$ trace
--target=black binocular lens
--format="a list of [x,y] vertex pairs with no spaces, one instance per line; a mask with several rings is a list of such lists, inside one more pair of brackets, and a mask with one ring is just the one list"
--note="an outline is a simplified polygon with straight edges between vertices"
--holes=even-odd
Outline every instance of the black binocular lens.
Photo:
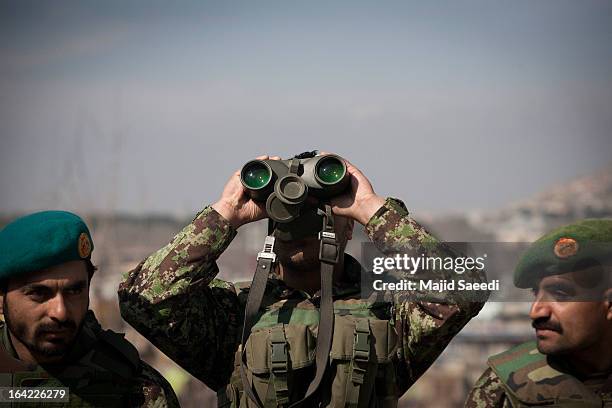
[[242,173],[242,179],[247,188],[254,189],[260,189],[266,186],[270,182],[272,175],[270,168],[264,163],[260,161],[253,161],[244,166]]
[[336,157],[328,157],[320,160],[317,166],[316,173],[318,178],[323,182],[327,184],[333,184],[339,182],[344,177],[345,173],[345,167],[343,163]]

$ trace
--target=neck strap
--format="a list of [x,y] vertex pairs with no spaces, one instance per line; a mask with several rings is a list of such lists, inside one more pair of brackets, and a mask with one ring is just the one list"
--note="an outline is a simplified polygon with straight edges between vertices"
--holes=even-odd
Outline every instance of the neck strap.
[[[316,351],[316,369],[315,376],[302,399],[289,405],[289,408],[295,408],[305,406],[307,401],[318,391],[328,364],[332,340],[334,322],[332,288],[334,267],[338,262],[340,253],[334,230],[333,218],[330,205],[326,204],[324,210],[318,210],[323,217],[322,231],[319,233],[320,245],[319,255],[321,272],[321,292],[320,315]],[[250,289],[245,309],[245,316],[241,342],[242,348],[240,366],[240,373],[245,393],[259,408],[264,406],[259,398],[255,393],[248,380],[246,357],[246,343],[253,327],[258,319],[258,314],[265,292],[268,275],[276,262],[276,255],[273,250],[274,246],[274,236],[268,235],[265,240],[263,251],[258,254],[256,271]]]

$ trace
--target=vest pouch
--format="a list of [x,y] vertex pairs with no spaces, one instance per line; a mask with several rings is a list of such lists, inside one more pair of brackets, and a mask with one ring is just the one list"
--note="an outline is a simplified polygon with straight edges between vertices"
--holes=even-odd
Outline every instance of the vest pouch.
[[396,347],[397,336],[387,320],[365,317],[357,317],[353,315],[341,315],[335,314],[334,336],[330,356],[332,360],[332,367],[335,373],[332,384],[331,406],[363,407],[380,406],[379,401],[394,401],[395,405],[384,404],[383,406],[396,406],[395,372],[393,368],[392,360]]
[[391,327],[388,320],[381,320],[374,318],[366,318],[356,317],[352,315],[335,315],[334,335],[330,355],[331,359],[344,360],[351,360],[353,357],[353,350],[355,333],[357,320],[367,320],[371,335],[370,343],[373,348],[371,357],[375,358],[376,362],[380,364],[390,363],[396,349],[397,336],[393,327]]
[[[259,398],[265,407],[276,407],[278,402],[287,404],[291,401],[297,401],[305,395],[308,386],[314,375],[316,341],[308,326],[299,324],[280,324],[256,330],[250,335],[246,345],[246,356],[248,371],[247,377]],[[241,406],[255,406],[244,393],[241,399]]]

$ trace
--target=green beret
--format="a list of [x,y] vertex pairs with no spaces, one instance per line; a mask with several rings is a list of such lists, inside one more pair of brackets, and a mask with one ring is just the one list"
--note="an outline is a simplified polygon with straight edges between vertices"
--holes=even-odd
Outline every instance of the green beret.
[[72,213],[63,211],[44,211],[22,217],[5,226],[0,232],[0,280],[26,273],[43,269],[74,260],[90,260],[93,245],[90,233],[86,225],[81,218]]
[[541,237],[529,247],[518,262],[514,275],[514,285],[520,288],[530,288],[542,277],[559,274],[581,269],[590,264],[596,262],[602,265],[610,260],[612,253],[612,219],[586,219],[575,223],[561,227]]

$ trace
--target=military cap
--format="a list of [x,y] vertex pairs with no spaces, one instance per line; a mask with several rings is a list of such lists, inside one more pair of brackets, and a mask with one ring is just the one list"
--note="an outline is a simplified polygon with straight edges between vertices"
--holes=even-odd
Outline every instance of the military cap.
[[556,229],[540,238],[529,247],[522,256],[517,265],[514,275],[514,285],[520,288],[532,287],[535,282],[543,277],[553,275],[565,273],[580,269],[595,262],[601,265],[609,263],[612,257],[612,219],[586,219]]
[[90,233],[84,221],[78,216],[72,213],[63,211],[44,211],[22,217],[5,226],[0,232],[0,280],[8,278],[29,272],[43,269],[74,260],[90,260],[93,245]]

